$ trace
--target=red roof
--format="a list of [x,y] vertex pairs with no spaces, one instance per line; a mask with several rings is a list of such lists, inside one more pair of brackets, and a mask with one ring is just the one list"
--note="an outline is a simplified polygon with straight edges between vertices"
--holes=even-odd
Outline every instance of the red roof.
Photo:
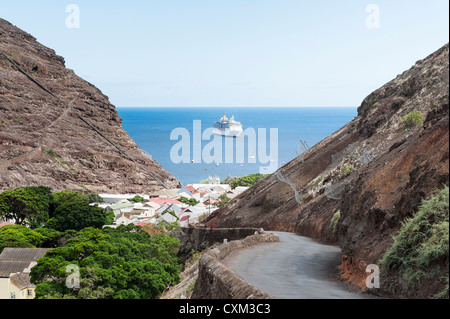
[[195,194],[199,193],[193,186],[189,185],[190,186],[186,186],[185,189],[189,191],[190,193],[194,195]]
[[14,224],[7,222],[4,222],[0,223],[0,228],[4,226],[13,225],[14,225]]
[[190,215],[185,215],[187,216],[183,216],[180,220],[181,221],[185,221],[189,219],[190,217]]

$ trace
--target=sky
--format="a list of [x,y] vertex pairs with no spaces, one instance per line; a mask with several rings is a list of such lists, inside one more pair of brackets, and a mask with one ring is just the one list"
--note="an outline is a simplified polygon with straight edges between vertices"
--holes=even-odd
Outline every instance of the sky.
[[359,106],[366,96],[444,45],[449,41],[449,2],[445,0],[346,0],[342,1],[326,0],[131,0],[127,1],[83,0],[0,0],[0,17],[8,21],[36,37],[39,42],[53,49],[65,59],[67,67],[74,70],[76,74],[98,87],[117,107],[196,107]]

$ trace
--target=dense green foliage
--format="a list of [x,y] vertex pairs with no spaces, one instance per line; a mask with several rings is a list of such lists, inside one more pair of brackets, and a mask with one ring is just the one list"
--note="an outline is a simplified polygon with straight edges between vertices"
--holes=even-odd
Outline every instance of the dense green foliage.
[[36,228],[44,226],[60,231],[64,231],[70,229],[78,230],[88,227],[93,227],[100,228],[113,222],[114,216],[95,205],[89,205],[93,201],[100,200],[99,196],[94,194],[85,194],[78,192],[67,190],[52,194],[51,190],[48,187],[40,186],[38,187],[26,187],[5,191],[0,194],[0,215],[6,219],[13,219],[17,225],[27,225],[32,228]]
[[[40,298],[115,299],[141,299],[154,298],[160,295],[168,285],[179,283],[179,265],[176,255],[179,241],[162,233],[151,236],[137,226],[121,226],[117,229],[107,228],[101,230],[93,228],[86,228],[78,232],[71,231],[66,233],[68,240],[67,245],[52,250],[39,260],[37,265],[31,269],[31,281],[37,285],[35,297]],[[80,289],[73,289],[66,287],[66,268],[69,264],[79,266],[80,274]]]
[[145,200],[144,199],[144,198],[138,195],[135,196],[128,201],[130,201],[135,203],[139,203]]
[[244,187],[250,187],[252,186],[267,176],[268,175],[258,174],[252,174],[245,176],[233,179],[230,184],[231,188],[234,189],[241,186]]
[[[448,260],[449,254],[449,188],[447,186],[428,200],[423,201],[418,211],[414,214],[412,218],[408,218],[403,224],[398,235],[394,238],[394,242],[392,246],[386,253],[381,261],[381,265],[385,270],[394,269],[400,269],[404,279],[412,286],[423,278],[430,278],[440,273],[439,262]],[[447,285],[443,295],[448,294],[448,268],[445,280]]]
[[5,247],[14,248],[53,248],[57,246],[57,241],[61,238],[63,234],[55,230],[43,228],[33,230],[27,227],[20,225],[8,225],[0,228],[0,253]]
[[86,201],[68,201],[58,206],[55,210],[54,217],[56,220],[56,230],[65,231],[70,229],[75,230],[80,230],[87,227],[102,228],[107,222],[107,216],[105,211],[97,206],[92,206]]
[[[173,236],[176,231],[172,225],[168,224],[161,228],[148,230],[134,225],[121,226],[116,229],[102,226],[110,224],[114,221],[114,213],[105,211],[96,205],[89,205],[92,200],[98,201],[97,196],[86,195],[79,192],[65,191],[53,194],[47,187],[33,187],[2,192],[0,199],[0,213],[7,218],[15,218],[17,224],[0,227],[0,252],[6,247],[29,248],[53,248],[32,268],[31,281],[36,285],[36,298],[105,299],[130,299],[155,298],[161,294],[167,286],[178,283],[180,268],[177,251],[180,241]],[[78,267],[80,275],[80,287],[71,287],[65,283],[71,274],[67,271],[69,264],[72,269]]]
[[48,187],[41,186],[37,187],[24,187],[5,191],[0,194],[0,216],[1,216],[7,219],[14,219],[16,224],[23,225],[29,224],[28,225],[34,228],[39,226],[47,221],[49,217],[50,204],[51,200],[51,191]]

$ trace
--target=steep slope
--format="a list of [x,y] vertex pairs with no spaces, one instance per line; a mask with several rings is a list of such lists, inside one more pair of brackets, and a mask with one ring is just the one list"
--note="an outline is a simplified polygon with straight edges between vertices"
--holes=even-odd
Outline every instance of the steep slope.
[[176,187],[181,184],[149,156],[141,150],[122,128],[121,119],[109,99],[96,88],[76,75],[74,71],[66,68],[64,59],[48,48],[38,43],[35,38],[4,20],[0,20],[0,191],[23,186],[44,185],[51,187],[55,191],[68,189],[102,193],[135,193],[148,192],[165,187]]
[[[358,109],[358,115],[353,121],[233,200],[225,207],[209,218],[206,225],[214,227],[262,227],[268,229],[294,232],[326,242],[340,244],[343,252],[342,278],[365,289],[366,265],[377,264],[384,253],[392,245],[392,236],[396,234],[405,218],[411,216],[417,209],[422,199],[428,198],[433,190],[449,184],[449,137],[448,106],[449,84],[449,44],[443,47],[367,97]],[[394,293],[417,297],[418,292],[396,287],[402,283],[383,284],[379,292],[385,295]],[[408,130],[401,119],[414,111],[419,111],[424,123]],[[431,290],[422,295],[432,295]]]

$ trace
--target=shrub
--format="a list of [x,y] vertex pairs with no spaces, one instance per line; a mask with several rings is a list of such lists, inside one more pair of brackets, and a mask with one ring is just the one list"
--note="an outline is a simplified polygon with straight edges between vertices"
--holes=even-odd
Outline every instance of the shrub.
[[144,199],[144,198],[138,195],[136,195],[136,196],[130,199],[130,201],[135,203],[139,203],[145,200]]
[[[412,286],[424,277],[429,278],[435,277],[440,272],[438,268],[432,266],[438,261],[448,259],[449,253],[449,188],[447,186],[428,200],[423,201],[419,209],[411,218],[407,218],[403,224],[391,247],[385,254],[380,262],[383,269],[387,270],[392,269],[400,269],[404,279]],[[448,292],[448,272],[445,278],[447,282],[444,295]]]
[[231,188],[234,189],[241,186],[246,187],[250,187],[252,186],[267,176],[268,175],[256,173],[258,174],[252,174],[244,176],[239,178],[233,179],[233,180],[230,185]]
[[402,118],[402,121],[405,125],[407,129],[412,129],[412,128],[420,126],[423,123],[421,113],[418,111],[413,111],[406,116]]
[[347,165],[342,169],[341,174],[341,176],[346,176],[353,172],[355,170],[353,166],[351,165]]
[[339,209],[333,216],[330,223],[332,231],[333,238],[335,236],[338,228],[338,224],[341,217],[341,212]]
[[54,150],[52,149],[43,149],[42,152],[50,156],[51,157],[56,159],[57,157],[57,156]]

